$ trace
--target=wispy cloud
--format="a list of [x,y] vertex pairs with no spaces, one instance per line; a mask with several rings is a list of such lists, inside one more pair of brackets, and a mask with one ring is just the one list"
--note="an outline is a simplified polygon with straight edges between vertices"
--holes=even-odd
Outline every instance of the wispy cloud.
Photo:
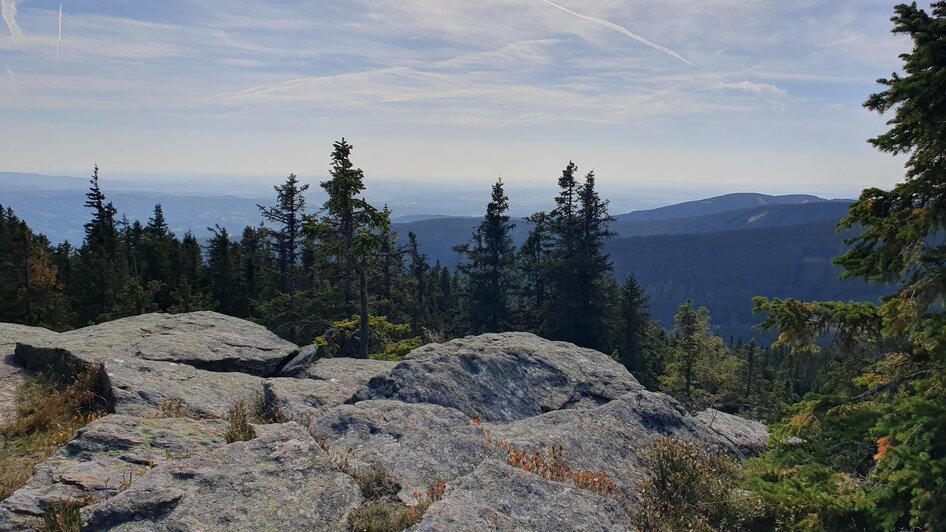
[[59,6],[58,21],[58,32],[56,44],[56,50],[57,60],[61,59],[60,58],[60,51],[62,36],[63,7],[62,1]]
[[711,88],[718,89],[739,91],[748,92],[758,96],[786,96],[787,92],[783,89],[771,84],[746,81],[730,82],[721,83]]
[[16,20],[18,0],[0,0],[0,8],[2,8],[2,16],[7,25],[13,40],[18,41],[22,39],[23,35],[22,31],[18,25]]
[[676,52],[665,47],[657,44],[619,25],[606,20],[581,14],[564,7],[549,0],[539,0],[545,3],[560,10],[587,21],[606,27],[623,34],[632,39],[671,56],[692,66],[697,66],[683,57]]

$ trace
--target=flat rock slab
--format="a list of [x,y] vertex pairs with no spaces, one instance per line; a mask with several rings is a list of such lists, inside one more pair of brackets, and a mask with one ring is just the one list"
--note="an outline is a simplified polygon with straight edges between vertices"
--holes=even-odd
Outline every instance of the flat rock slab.
[[82,509],[82,530],[150,531],[211,530],[246,531],[275,530],[310,530],[339,531],[347,529],[346,514],[362,502],[360,491],[353,479],[338,470],[303,428],[294,423],[267,426],[256,439],[231,444],[192,459],[165,463],[153,469],[128,489],[105,502]]
[[469,416],[491,421],[512,421],[566,408],[593,408],[626,394],[643,388],[623,366],[603,353],[562,342],[549,341],[528,333],[502,333],[468,337],[440,344],[430,344],[416,349],[388,372],[372,379],[351,401],[374,399],[391,399],[411,403],[429,403],[458,409]]
[[370,464],[382,467],[401,482],[400,498],[407,502],[413,502],[412,492],[424,492],[437,481],[449,481],[469,473],[486,458],[504,456],[499,449],[488,444],[482,429],[472,424],[467,416],[457,410],[428,404],[410,404],[387,400],[373,400],[335,408],[318,420],[309,430],[314,436],[322,439],[336,451],[345,454],[351,448],[350,459],[356,467]]
[[108,415],[93,422],[81,430],[78,435],[52,457],[38,466],[27,484],[0,503],[0,530],[28,530],[52,503],[89,497],[98,502],[118,494],[125,485],[140,478],[158,464],[171,460],[181,460],[225,445],[226,422],[219,420],[195,420],[183,418],[152,419],[114,415]]
[[320,359],[306,369],[305,377],[309,379],[327,381],[339,384],[350,389],[352,395],[365,385],[373,378],[385,373],[397,365],[396,362],[366,359],[359,359],[340,357]]
[[629,394],[596,409],[586,411],[566,410],[553,412],[507,424],[486,425],[492,439],[511,443],[519,450],[527,453],[548,451],[554,446],[561,446],[566,462],[572,469],[606,474],[624,490],[630,492],[648,473],[644,453],[650,443],[659,438],[668,437],[690,440],[709,450],[736,455],[736,450],[726,441],[685,411],[674,399],[664,394],[643,391]]
[[184,314],[148,314],[121,319],[64,333],[44,341],[31,341],[21,342],[35,348],[55,348],[67,351],[84,362],[95,363],[108,358],[137,359],[180,363],[211,371],[224,372],[238,372],[261,376],[271,376],[278,372],[279,368],[298,353],[298,347],[281,339],[258,324],[212,312],[195,312]]
[[769,434],[764,424],[710,408],[697,414],[696,419],[704,423],[712,430],[734,445],[744,456],[749,457],[760,454],[767,449]]
[[582,490],[565,483],[553,482],[494,460],[486,460],[472,473],[449,485],[444,498],[430,506],[421,522],[414,530],[421,532],[533,531],[540,532],[560,530],[602,531],[625,531],[634,529],[631,522],[617,501]]
[[199,418],[208,417],[224,417],[235,402],[243,401],[249,404],[261,390],[265,379],[242,373],[205,371],[188,365],[130,358],[126,359],[106,359],[102,361],[114,401],[114,413],[145,417],[156,415],[169,406],[179,406],[185,415]]

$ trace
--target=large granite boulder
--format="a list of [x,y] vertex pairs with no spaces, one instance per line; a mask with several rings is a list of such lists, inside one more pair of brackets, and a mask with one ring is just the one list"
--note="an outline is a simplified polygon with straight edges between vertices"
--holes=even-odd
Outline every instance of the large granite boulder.
[[594,410],[560,410],[506,424],[484,425],[492,439],[512,444],[518,450],[526,453],[547,452],[554,447],[560,448],[567,463],[572,469],[606,474],[626,491],[631,491],[648,473],[643,452],[655,439],[668,437],[690,440],[708,450],[736,455],[737,451],[725,440],[691,415],[678,403],[667,395],[642,390],[623,396]]
[[502,333],[468,337],[440,344],[430,344],[416,349],[388,372],[372,379],[351,401],[374,399],[391,399],[411,403],[430,403],[455,408],[470,416],[492,421],[512,421],[562,409],[594,408],[628,393],[644,389],[621,364],[602,353],[563,342],[552,342],[528,333]]
[[226,372],[238,372],[260,376],[272,376],[298,353],[298,347],[281,339],[261,326],[247,321],[212,312],[196,312],[184,314],[149,314],[121,319],[60,334],[53,338],[39,338],[19,341],[31,349],[32,357],[24,355],[27,365],[38,356],[37,350],[65,350],[86,363],[99,363],[106,359],[133,359],[184,364],[209,371]]
[[78,435],[52,457],[35,468],[32,477],[26,485],[0,503],[0,530],[29,530],[52,504],[62,501],[88,498],[97,502],[116,495],[128,484],[133,482],[159,464],[168,460],[181,460],[225,445],[226,422],[219,420],[195,420],[183,418],[140,418],[118,415],[109,415],[93,422],[81,430]]
[[412,502],[411,493],[424,491],[438,481],[450,481],[471,471],[487,457],[503,457],[502,451],[487,442],[483,430],[472,423],[466,415],[454,409],[428,404],[410,404],[387,400],[373,400],[337,407],[322,417],[309,429],[311,433],[337,451],[346,454],[350,448],[349,460],[357,467],[369,465],[380,466],[398,479],[401,485],[400,497],[407,502]]
[[738,449],[744,456],[749,457],[760,454],[767,449],[769,434],[767,428],[761,423],[717,410],[710,408],[698,413],[695,417]]
[[83,530],[139,531],[220,530],[239,531],[282,530],[347,530],[346,514],[361,503],[362,497],[356,482],[336,467],[308,433],[295,423],[268,426],[253,440],[231,444],[190,459],[161,464],[132,484],[128,489],[104,502],[82,509]]
[[634,529],[627,515],[616,500],[600,496],[565,483],[553,482],[494,460],[486,460],[470,474],[449,485],[443,499],[431,505],[415,530],[419,532],[449,531],[456,532],[507,531],[511,530],[540,532],[560,530],[600,531],[625,531]]

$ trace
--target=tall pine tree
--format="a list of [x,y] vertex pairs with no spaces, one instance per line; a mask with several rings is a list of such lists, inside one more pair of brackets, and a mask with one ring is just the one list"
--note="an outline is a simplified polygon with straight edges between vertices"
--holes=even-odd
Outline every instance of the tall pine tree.
[[455,249],[465,257],[458,268],[467,278],[468,319],[470,330],[475,333],[494,332],[508,330],[512,324],[510,296],[515,283],[515,251],[511,234],[516,225],[510,222],[508,198],[504,191],[502,180],[500,179],[493,185],[491,198],[484,220],[475,231],[471,242]]

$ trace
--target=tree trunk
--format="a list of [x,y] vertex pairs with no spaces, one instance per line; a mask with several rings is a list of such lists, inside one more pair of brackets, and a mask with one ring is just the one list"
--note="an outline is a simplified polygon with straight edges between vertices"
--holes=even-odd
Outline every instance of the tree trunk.
[[360,283],[360,335],[359,358],[367,359],[369,352],[370,335],[368,297],[368,266],[367,261],[363,259],[359,267]]

